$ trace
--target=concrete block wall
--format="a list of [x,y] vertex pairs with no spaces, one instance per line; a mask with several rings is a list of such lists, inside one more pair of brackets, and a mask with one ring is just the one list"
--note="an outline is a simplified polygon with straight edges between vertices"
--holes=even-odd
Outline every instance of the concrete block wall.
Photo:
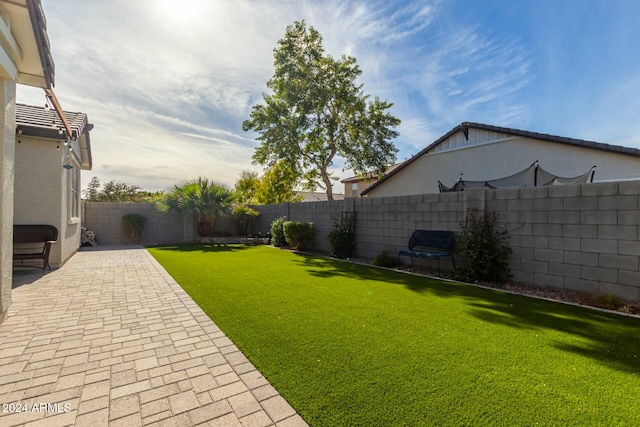
[[314,225],[314,249],[325,252],[330,251],[328,237],[335,220],[338,220],[345,209],[349,209],[349,204],[353,205],[352,199],[347,201],[340,200],[336,201],[296,203],[285,203],[272,205],[256,206],[255,208],[260,212],[260,216],[250,223],[249,229],[255,233],[259,232],[263,233],[270,232],[271,223],[275,218],[284,217],[292,221],[312,222]]
[[[384,250],[394,255],[406,246],[411,233],[417,229],[431,229],[459,231],[468,209],[497,213],[499,223],[507,227],[512,254],[510,264],[514,281],[540,286],[593,293],[610,294],[634,301],[640,301],[640,181],[630,181],[498,190],[477,189],[461,192],[375,198],[351,198],[340,201],[277,204],[255,207],[262,214],[249,225],[250,232],[268,233],[273,219],[284,216],[290,220],[314,222],[314,249],[329,253],[329,232],[345,211],[356,214],[356,256],[371,259]],[[101,244],[126,244],[126,238],[121,230],[121,217],[126,213],[140,213],[148,218],[142,243],[171,243],[195,241],[197,237],[191,219],[175,214],[159,214],[151,204],[85,203],[83,224],[95,231]],[[216,230],[236,230],[232,217],[218,221]],[[441,268],[452,268],[450,261],[443,258]],[[434,267],[433,262],[426,266]]]
[[459,230],[459,223],[462,219],[462,209],[465,204],[465,197],[469,194],[457,193],[432,194],[378,198],[365,198],[355,199],[356,225],[356,255],[367,258],[373,258],[382,251],[386,251],[394,255],[400,250],[406,248],[410,237],[415,229]]
[[[343,212],[353,212],[356,216],[356,256],[372,259],[382,251],[395,255],[399,250],[407,247],[409,238],[415,229],[442,229],[458,231],[466,208],[477,207],[483,203],[479,203],[479,195],[473,192],[459,193],[432,194],[378,198],[351,198],[339,201],[282,204],[256,207],[261,213],[252,230],[256,232],[264,229],[268,230],[273,219],[284,216],[293,221],[306,221],[314,223],[314,249],[328,253],[330,249],[328,236],[335,222],[339,221]],[[442,268],[452,268],[450,260],[442,259]],[[427,266],[435,266],[434,262],[422,261]]]
[[287,203],[278,204],[266,205],[255,207],[260,213],[260,216],[252,220],[248,227],[254,234],[259,232],[263,234],[269,233],[272,221],[277,218],[282,217],[288,217],[289,213],[289,207],[293,204]]
[[138,214],[148,218],[143,231],[141,243],[146,244],[174,243],[190,241],[194,241],[196,235],[192,219],[175,213],[162,213],[157,210],[154,204],[142,203],[119,203],[83,202],[83,225],[94,232],[100,245],[119,245],[132,243],[125,234],[122,227],[122,216],[129,214]]
[[[339,220],[341,212],[356,212],[356,256],[372,258],[385,249],[392,254],[405,247],[412,232],[416,229],[434,229],[459,231],[467,210],[473,208],[488,212],[497,212],[499,224],[507,227],[512,254],[510,264],[514,281],[539,286],[600,294],[609,294],[640,302],[640,181],[629,181],[546,187],[496,190],[476,189],[464,192],[375,198],[348,199],[340,202],[318,202],[311,204],[286,204],[256,207],[261,213],[258,224],[266,229],[272,220],[281,215],[296,221],[310,221],[318,224],[314,246],[316,250],[329,251],[328,234],[334,221]],[[451,268],[449,261],[442,259],[442,268]]]
[[[105,245],[117,245],[130,244],[131,242],[122,230],[122,216],[126,214],[138,214],[147,218],[142,237],[141,244],[159,244],[168,243],[191,242],[198,240],[197,230],[195,222],[191,216],[185,216],[175,213],[162,213],[157,210],[154,204],[148,203],[117,203],[89,202],[83,201],[82,216],[83,214],[82,224],[96,233],[98,244]],[[235,234],[238,228],[236,220],[230,216],[217,219],[214,227],[214,231],[227,234]]]
[[[640,274],[639,267],[640,245],[639,239],[640,217],[640,181],[587,184],[538,188],[524,188],[507,196],[507,211],[496,209],[501,217],[509,217],[512,238],[510,243],[514,251],[510,264],[516,281],[542,286],[600,294],[610,294],[634,301],[640,301]],[[495,197],[503,195],[501,191],[495,191]],[[488,209],[492,209],[492,203],[487,203]]]

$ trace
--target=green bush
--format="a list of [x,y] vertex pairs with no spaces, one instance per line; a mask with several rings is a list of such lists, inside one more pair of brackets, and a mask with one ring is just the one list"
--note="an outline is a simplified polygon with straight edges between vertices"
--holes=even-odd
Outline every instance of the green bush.
[[624,306],[625,305],[625,301],[621,298],[614,295],[608,294],[604,295],[604,297],[606,303],[616,309],[617,309]]
[[287,242],[286,241],[283,230],[283,224],[286,220],[286,217],[281,217],[274,220],[271,225],[271,243],[273,246],[280,247],[285,246]]
[[127,214],[122,217],[122,223],[123,229],[128,238],[135,244],[141,243],[140,242],[147,219],[145,217],[138,214]]
[[513,250],[507,245],[508,237],[506,228],[504,224],[496,227],[496,216],[495,212],[480,214],[477,209],[468,210],[465,222],[461,224],[462,230],[455,238],[459,248],[458,253],[463,265],[457,265],[452,275],[454,279],[469,282],[484,281],[502,285],[511,277],[507,259]]
[[287,221],[283,223],[283,231],[287,244],[296,250],[305,250],[311,248],[313,236],[313,223],[309,222],[299,222]]
[[397,257],[390,254],[386,251],[382,251],[372,260],[372,264],[376,266],[384,267],[389,268],[393,268],[397,267],[398,263]]
[[355,230],[353,225],[353,221],[344,220],[340,221],[336,221],[329,235],[330,251],[331,256],[339,258],[348,258],[353,255],[355,248]]

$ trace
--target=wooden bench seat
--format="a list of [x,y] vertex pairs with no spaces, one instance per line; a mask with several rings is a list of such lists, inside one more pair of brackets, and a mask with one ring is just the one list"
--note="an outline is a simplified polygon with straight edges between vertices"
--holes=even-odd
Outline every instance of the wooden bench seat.
[[43,275],[45,273],[47,266],[50,270],[49,257],[51,249],[51,245],[57,241],[58,233],[57,228],[51,225],[13,225],[13,257],[14,265],[18,262],[23,266],[25,261],[34,260],[42,260]]

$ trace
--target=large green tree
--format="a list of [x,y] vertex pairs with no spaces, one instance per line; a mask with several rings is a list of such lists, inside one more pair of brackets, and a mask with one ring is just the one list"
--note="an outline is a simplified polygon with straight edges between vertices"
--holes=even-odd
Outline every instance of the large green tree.
[[393,104],[364,94],[362,84],[356,83],[361,71],[353,57],[343,55],[339,60],[325,54],[320,33],[312,27],[307,28],[305,21],[296,21],[286,29],[285,35],[274,50],[275,73],[266,85],[273,93],[263,95],[263,102],[252,107],[250,119],[243,122],[243,130],[257,132],[259,144],[253,156],[253,162],[270,167],[284,160],[291,169],[297,181],[312,191],[318,185],[325,188],[328,199],[333,200],[331,176],[329,169],[338,155],[345,160],[345,168],[352,168],[358,175],[374,171],[380,174],[394,161],[397,150],[391,140],[399,135],[394,129],[401,121],[387,111]]
[[257,172],[246,170],[242,170],[234,188],[236,195],[236,200],[240,203],[254,203],[257,190],[260,184],[260,179]]

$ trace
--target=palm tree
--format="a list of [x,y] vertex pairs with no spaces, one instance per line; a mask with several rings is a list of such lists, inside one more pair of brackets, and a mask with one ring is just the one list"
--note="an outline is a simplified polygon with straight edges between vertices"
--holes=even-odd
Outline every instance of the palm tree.
[[171,192],[167,193],[166,196],[156,203],[157,209],[162,212],[169,212],[173,211],[188,215],[196,215],[198,222],[198,233],[201,237],[212,236],[216,219],[229,214],[234,197],[232,190],[224,184],[216,183],[206,178],[200,177],[197,179],[188,181],[182,185],[176,185]]

